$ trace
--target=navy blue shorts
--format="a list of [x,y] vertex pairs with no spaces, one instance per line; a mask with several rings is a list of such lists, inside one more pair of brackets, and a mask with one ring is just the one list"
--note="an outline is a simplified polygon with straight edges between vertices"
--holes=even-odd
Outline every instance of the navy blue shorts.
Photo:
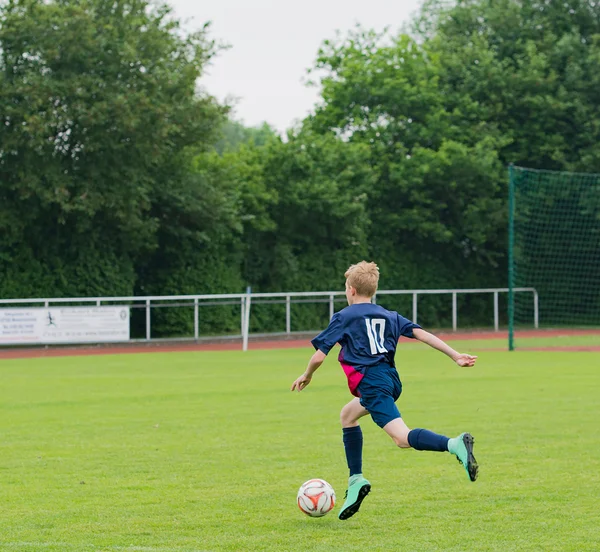
[[360,395],[360,402],[363,407],[368,410],[374,422],[382,428],[392,420],[402,417],[395,403],[401,395],[402,389],[402,385],[396,368],[381,364],[376,366],[367,368],[364,375],[357,388]]

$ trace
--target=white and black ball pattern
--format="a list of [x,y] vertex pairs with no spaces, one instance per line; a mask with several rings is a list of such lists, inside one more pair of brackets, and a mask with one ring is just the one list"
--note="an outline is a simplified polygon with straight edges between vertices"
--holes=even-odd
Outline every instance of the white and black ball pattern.
[[322,479],[310,479],[301,485],[297,495],[297,502],[301,511],[312,517],[322,517],[333,509],[335,505],[335,492],[331,485]]

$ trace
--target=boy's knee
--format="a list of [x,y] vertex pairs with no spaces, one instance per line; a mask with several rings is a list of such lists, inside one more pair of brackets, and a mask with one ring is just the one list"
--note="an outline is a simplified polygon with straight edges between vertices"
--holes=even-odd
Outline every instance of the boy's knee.
[[343,407],[340,413],[340,422],[343,427],[349,427],[353,425],[357,425],[357,420],[349,408]]
[[401,418],[396,418],[398,419],[393,420],[387,424],[383,428],[393,441],[396,446],[400,448],[410,448],[411,446],[408,440],[408,436],[410,429],[406,425]]
[[392,437],[393,440],[396,446],[400,448],[411,448],[410,444],[408,442],[407,438],[403,436],[399,437]]

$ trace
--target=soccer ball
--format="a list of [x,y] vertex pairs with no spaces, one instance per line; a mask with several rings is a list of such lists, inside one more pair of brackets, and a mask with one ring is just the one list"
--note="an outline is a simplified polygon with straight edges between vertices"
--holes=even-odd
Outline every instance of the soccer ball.
[[322,479],[310,479],[301,485],[297,494],[297,502],[301,511],[312,517],[322,517],[334,508],[335,504],[335,492],[331,485]]

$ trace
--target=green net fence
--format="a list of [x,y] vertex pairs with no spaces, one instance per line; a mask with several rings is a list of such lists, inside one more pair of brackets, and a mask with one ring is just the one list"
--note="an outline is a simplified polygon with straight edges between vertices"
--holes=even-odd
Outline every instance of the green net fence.
[[[600,174],[585,174],[557,172],[510,167],[509,204],[509,288],[530,287],[535,289],[535,293],[509,293],[509,349],[530,345],[553,346],[600,345]],[[541,331],[537,336],[531,330],[538,326]]]

